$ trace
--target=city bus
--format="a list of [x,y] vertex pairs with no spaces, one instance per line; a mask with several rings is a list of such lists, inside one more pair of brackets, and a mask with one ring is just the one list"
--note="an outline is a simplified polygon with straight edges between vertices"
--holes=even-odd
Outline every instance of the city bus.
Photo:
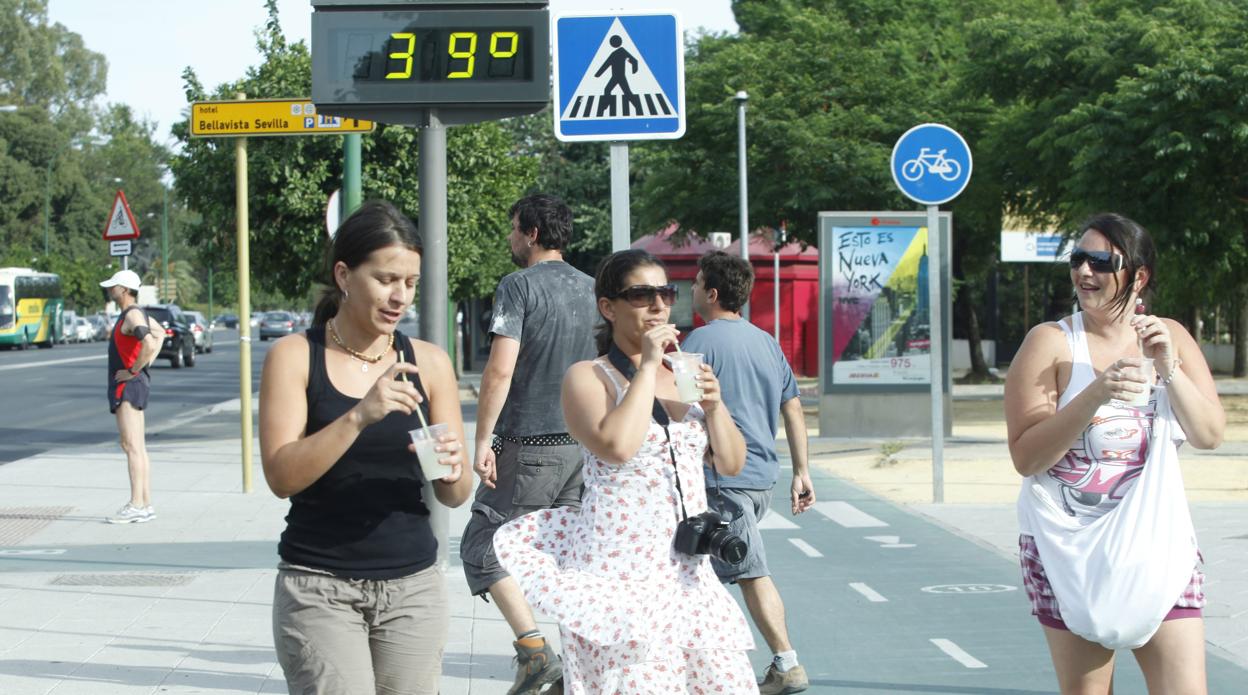
[[62,338],[62,314],[64,306],[60,277],[53,273],[38,272],[28,268],[0,268],[0,347],[24,349],[32,344],[49,349]]

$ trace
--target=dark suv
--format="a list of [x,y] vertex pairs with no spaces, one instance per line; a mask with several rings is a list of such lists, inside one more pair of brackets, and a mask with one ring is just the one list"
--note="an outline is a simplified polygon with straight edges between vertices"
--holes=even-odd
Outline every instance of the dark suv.
[[169,359],[172,368],[177,369],[183,366],[193,367],[195,363],[195,350],[194,339],[189,320],[175,303],[163,305],[151,305],[142,307],[148,316],[158,321],[166,330],[165,340],[158,355],[158,359]]

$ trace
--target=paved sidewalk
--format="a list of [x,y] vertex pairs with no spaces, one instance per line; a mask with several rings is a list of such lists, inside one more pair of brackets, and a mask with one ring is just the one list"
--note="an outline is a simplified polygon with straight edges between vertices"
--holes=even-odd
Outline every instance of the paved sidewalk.
[[[277,543],[288,504],[269,493],[256,459],[253,494],[241,494],[240,441],[234,440],[151,445],[157,520],[144,524],[114,525],[104,522],[128,497],[124,458],[114,445],[61,450],[0,466],[0,488],[5,491],[0,507],[0,692],[4,695],[150,693],[286,693],[285,682],[273,656],[270,613]],[[452,614],[441,692],[447,694],[502,695],[513,677],[511,633],[493,606],[470,598],[457,560],[458,536],[467,520],[468,505],[452,511],[448,585]],[[544,622],[543,629],[557,644],[557,628]]]

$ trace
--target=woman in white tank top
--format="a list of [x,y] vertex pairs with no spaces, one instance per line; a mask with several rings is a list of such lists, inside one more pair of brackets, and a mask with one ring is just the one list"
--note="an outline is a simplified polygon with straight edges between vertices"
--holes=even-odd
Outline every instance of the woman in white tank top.
[[[1197,343],[1179,322],[1135,311],[1155,284],[1155,250],[1149,234],[1138,224],[1117,214],[1100,214],[1086,221],[1071,255],[1071,279],[1081,311],[1058,322],[1040,324],[1030,331],[1010,368],[1004,395],[1011,458],[1016,469],[1025,478],[1019,504],[1024,582],[1044,631],[1062,693],[1111,694],[1115,648],[1132,648],[1152,693],[1205,694],[1204,626],[1198,612],[1204,601],[1196,548],[1174,454],[1182,441],[1207,450],[1221,443],[1226,420],[1210,372]],[[1140,519],[1154,519],[1162,513],[1180,529],[1168,555],[1159,558],[1166,571],[1157,573],[1154,549],[1141,549],[1145,563],[1129,568],[1112,565],[1113,552],[1086,558],[1080,535],[1099,533],[1094,543],[1130,549]],[[1096,592],[1133,572],[1171,577],[1161,583],[1159,608],[1143,608],[1153,597]],[[1151,380],[1141,371],[1142,357],[1155,361]],[[1153,392],[1146,405],[1128,405],[1140,392]],[[1114,616],[1123,616],[1123,625],[1114,625]],[[1074,589],[1092,587],[1085,595]]]

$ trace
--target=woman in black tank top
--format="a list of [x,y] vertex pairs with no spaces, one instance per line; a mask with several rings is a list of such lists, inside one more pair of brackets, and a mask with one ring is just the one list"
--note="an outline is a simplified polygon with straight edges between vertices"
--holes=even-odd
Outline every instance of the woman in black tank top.
[[[318,306],[312,329],[277,341],[266,358],[261,381],[260,433],[263,469],[271,490],[292,503],[278,548],[280,557],[273,609],[276,652],[291,693],[375,692],[437,693],[450,615],[425,495],[430,489],[441,504],[459,507],[468,497],[472,480],[462,471],[464,438],[457,383],[447,353],[434,345],[407,338],[395,326],[412,302],[419,276],[421,243],[414,224],[387,202],[368,202],[342,224],[334,240],[328,268],[328,290]],[[422,421],[448,425],[437,447],[447,474],[429,483],[423,475],[408,432],[422,427]]]

